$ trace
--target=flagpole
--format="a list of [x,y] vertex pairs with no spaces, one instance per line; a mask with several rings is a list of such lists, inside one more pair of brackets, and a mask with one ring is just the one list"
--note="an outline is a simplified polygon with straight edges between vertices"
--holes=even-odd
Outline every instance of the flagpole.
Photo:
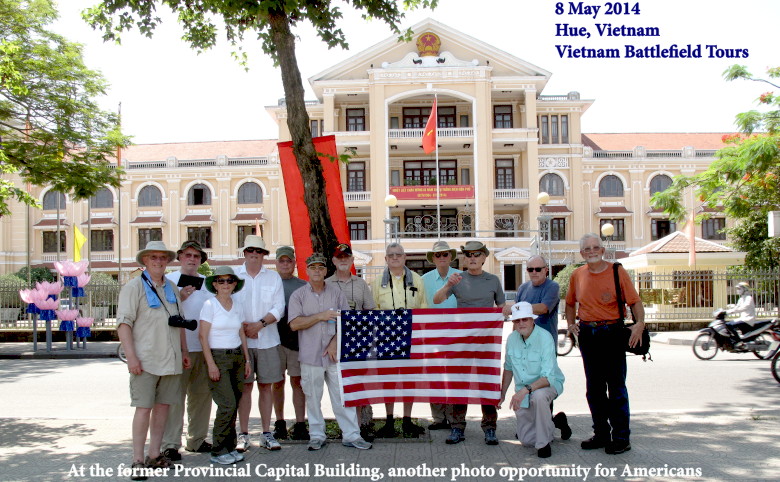
[[[121,176],[119,176],[119,185],[117,189],[118,196],[118,200],[117,204],[118,208],[117,222],[118,228],[118,244],[117,248],[118,262],[118,280],[121,287],[122,281],[122,253],[121,255],[122,248],[122,223],[121,221],[122,217],[121,186]],[[117,168],[121,168],[121,145],[118,144],[116,154]],[[121,131],[121,101],[118,107],[118,122]]]
[[434,112],[431,113],[434,117],[434,128],[436,133],[435,138],[435,158],[436,180],[436,191],[437,213],[437,234],[439,241],[441,238],[441,228],[440,205],[440,193],[441,175],[439,167],[438,131],[437,95],[438,94],[434,94],[434,102],[433,106]]

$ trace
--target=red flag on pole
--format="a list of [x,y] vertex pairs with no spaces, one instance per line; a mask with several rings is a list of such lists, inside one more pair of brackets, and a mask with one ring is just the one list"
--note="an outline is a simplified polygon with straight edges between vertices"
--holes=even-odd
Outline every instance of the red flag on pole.
[[434,100],[429,118],[426,124],[423,135],[422,140],[423,149],[426,154],[433,152],[436,148],[437,144],[437,100],[435,97]]

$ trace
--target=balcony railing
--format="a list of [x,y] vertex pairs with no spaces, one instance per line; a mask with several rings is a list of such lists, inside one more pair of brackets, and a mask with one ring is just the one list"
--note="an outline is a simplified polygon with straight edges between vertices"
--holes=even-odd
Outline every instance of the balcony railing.
[[371,201],[371,192],[344,192],[344,202],[360,202]]
[[529,189],[494,189],[494,199],[529,199]]
[[[474,133],[474,129],[470,127],[453,128],[447,127],[449,128],[437,128],[437,138],[444,138],[473,137]],[[388,129],[388,137],[392,139],[421,139],[424,131],[424,128],[410,128],[406,129]]]
[[227,160],[227,165],[232,166],[259,165],[268,165],[269,162],[267,157],[253,157],[251,158],[231,158]]

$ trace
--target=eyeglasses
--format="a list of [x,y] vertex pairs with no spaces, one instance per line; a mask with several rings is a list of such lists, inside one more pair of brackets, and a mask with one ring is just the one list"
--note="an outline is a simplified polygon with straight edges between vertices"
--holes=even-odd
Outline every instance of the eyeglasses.
[[264,254],[268,252],[264,250],[264,249],[252,247],[248,247],[244,249],[245,254],[246,253],[253,253]]
[[385,255],[391,259],[397,259],[402,257],[406,255],[403,253],[389,253]]
[[231,277],[229,278],[219,278],[214,280],[215,283],[222,284],[230,284],[237,283],[238,279],[236,278]]
[[475,251],[477,252],[468,252],[464,253],[464,256],[467,258],[472,258],[479,257],[484,254],[480,251]]
[[308,266],[308,269],[315,270],[325,270],[327,269],[326,266],[318,264],[314,265],[312,265]]
[[593,252],[601,250],[603,248],[600,246],[595,246],[597,247],[592,247],[582,248],[581,251],[584,252]]
[[450,256],[450,252],[446,251],[448,252],[440,252],[434,253],[434,257],[439,258],[444,257],[448,257]]
[[527,266],[526,271],[530,273],[533,272],[540,272],[547,267],[528,267]]

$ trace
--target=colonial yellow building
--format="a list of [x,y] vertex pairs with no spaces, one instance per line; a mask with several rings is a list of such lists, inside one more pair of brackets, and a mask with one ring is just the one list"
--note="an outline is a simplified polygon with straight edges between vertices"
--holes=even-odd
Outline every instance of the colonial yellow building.
[[[389,239],[399,239],[407,250],[410,268],[426,270],[424,255],[439,235],[456,248],[469,239],[481,239],[491,250],[486,269],[500,275],[509,291],[522,281],[524,260],[540,250],[560,266],[579,260],[577,239],[608,222],[616,229],[609,243],[619,252],[631,252],[676,230],[675,225],[648,205],[651,194],[668,186],[673,175],[699,173],[709,166],[723,134],[583,134],[583,116],[594,100],[583,99],[577,91],[554,95],[543,93],[552,73],[431,19],[412,27],[419,34],[413,42],[399,43],[394,36],[309,79],[317,99],[307,103],[313,135],[336,135],[338,149],[355,152],[349,165],[341,165],[342,183],[356,262],[369,276],[384,264],[384,248]],[[17,271],[27,263],[49,265],[56,259],[72,259],[74,225],[87,235],[92,268],[115,273],[135,270],[134,254],[150,240],[160,239],[173,248],[187,239],[200,239],[214,265],[240,263],[242,239],[259,227],[271,251],[291,242],[290,223],[275,140],[138,145],[123,150],[121,164],[126,171],[120,190],[106,188],[89,202],[75,202],[46,188],[35,190],[44,207],[40,210],[13,205],[13,216],[0,218],[0,273]],[[424,154],[420,140],[435,97],[438,105],[438,153]],[[697,228],[697,236],[723,243],[724,217],[716,216]],[[279,125],[278,141],[289,140],[284,102],[266,108]],[[437,224],[437,183],[439,192]]]

